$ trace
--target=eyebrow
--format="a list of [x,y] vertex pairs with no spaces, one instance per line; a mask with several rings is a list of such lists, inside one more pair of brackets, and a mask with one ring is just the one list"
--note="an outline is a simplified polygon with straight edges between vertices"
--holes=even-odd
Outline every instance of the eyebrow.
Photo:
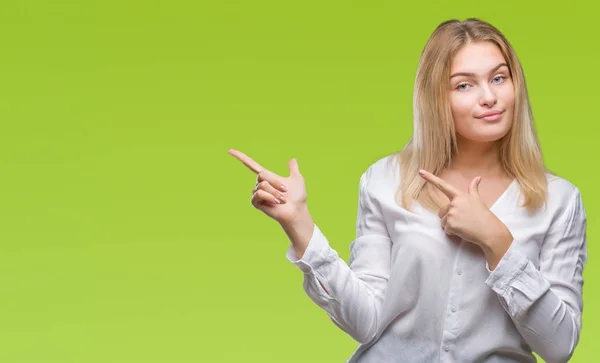
[[[454,77],[460,76],[475,77],[475,75],[474,73],[464,72],[458,72],[460,73],[455,73],[449,77],[451,79]],[[489,73],[492,73],[496,71],[500,68],[504,66],[506,66],[508,69],[508,65],[505,63],[501,63],[495,67],[491,70],[490,69]]]

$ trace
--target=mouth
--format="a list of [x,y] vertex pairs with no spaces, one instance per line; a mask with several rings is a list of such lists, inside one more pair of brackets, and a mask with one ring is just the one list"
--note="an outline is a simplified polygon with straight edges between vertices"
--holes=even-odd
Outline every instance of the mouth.
[[492,112],[489,112],[477,117],[476,118],[488,121],[495,121],[499,120],[502,116],[504,112],[505,111],[496,111]]

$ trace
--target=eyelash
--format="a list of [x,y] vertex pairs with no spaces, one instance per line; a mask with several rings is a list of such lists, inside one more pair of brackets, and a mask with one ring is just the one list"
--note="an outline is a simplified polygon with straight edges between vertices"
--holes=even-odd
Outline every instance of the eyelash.
[[[467,89],[461,89],[458,87],[461,87],[463,85],[468,85],[468,83],[461,83],[456,86],[456,90],[463,91]],[[502,76],[504,75],[500,75],[495,77],[494,78],[494,79],[498,78],[502,78],[502,81],[496,84],[502,83],[508,77]]]

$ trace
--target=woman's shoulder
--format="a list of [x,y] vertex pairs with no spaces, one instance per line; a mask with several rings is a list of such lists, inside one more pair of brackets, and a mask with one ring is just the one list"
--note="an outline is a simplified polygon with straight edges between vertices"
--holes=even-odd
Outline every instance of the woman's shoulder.
[[363,172],[361,179],[363,181],[371,184],[386,183],[396,183],[399,176],[399,161],[396,153],[393,153],[378,157],[375,161],[368,165],[368,167]]
[[559,210],[567,208],[572,205],[581,203],[581,193],[578,187],[571,181],[552,172],[547,172],[546,175],[548,183],[548,204]]
[[556,174],[551,172],[547,172],[546,176],[548,184],[548,190],[549,194],[560,195],[564,195],[569,196],[580,191],[571,181],[564,177],[562,177]]

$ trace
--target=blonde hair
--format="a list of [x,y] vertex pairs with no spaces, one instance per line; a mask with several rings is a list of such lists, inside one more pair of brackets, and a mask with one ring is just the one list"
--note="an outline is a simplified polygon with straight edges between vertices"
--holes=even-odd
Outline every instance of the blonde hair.
[[413,200],[417,200],[427,208],[434,210],[439,208],[432,197],[432,186],[418,176],[418,169],[424,169],[436,175],[449,166],[453,155],[457,150],[457,140],[449,100],[449,81],[451,61],[456,53],[465,45],[472,42],[487,41],[494,43],[499,48],[507,62],[515,91],[515,100],[512,126],[508,134],[499,140],[502,165],[506,174],[518,181],[523,197],[523,205],[530,210],[538,208],[547,200],[547,170],[544,165],[541,151],[535,129],[523,71],[520,63],[513,48],[501,32],[490,24],[475,18],[470,18],[464,21],[451,20],[441,23],[435,30],[429,39],[422,53],[417,70],[413,98],[413,116],[414,130],[413,135],[404,148],[393,159],[400,163],[401,182],[396,195],[397,202],[410,211]]

